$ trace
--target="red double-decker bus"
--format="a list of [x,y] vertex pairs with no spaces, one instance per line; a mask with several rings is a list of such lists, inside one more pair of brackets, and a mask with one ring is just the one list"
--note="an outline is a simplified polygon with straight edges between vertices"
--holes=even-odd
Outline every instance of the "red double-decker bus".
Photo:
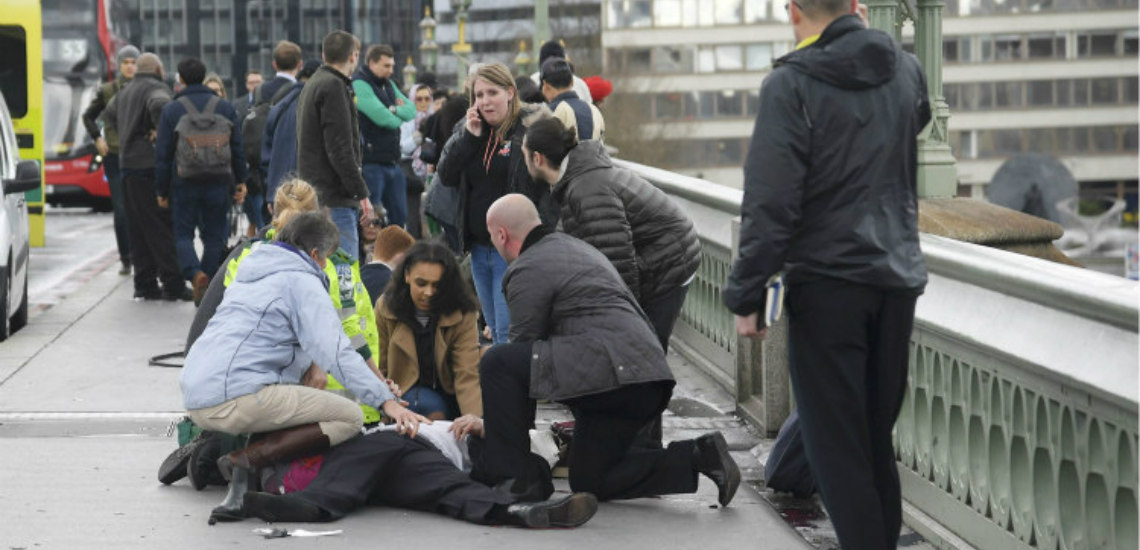
[[47,202],[56,205],[89,205],[101,210],[110,210],[110,192],[98,153],[81,120],[82,115],[103,82],[113,77],[117,66],[115,54],[125,42],[125,34],[117,31],[126,21],[127,8],[123,0],[43,0],[44,130],[45,178]]

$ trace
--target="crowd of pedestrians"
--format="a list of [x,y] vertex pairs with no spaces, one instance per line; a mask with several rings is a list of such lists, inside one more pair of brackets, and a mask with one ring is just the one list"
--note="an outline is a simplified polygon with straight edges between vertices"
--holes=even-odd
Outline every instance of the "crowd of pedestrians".
[[[118,52],[120,77],[100,88],[83,119],[106,163],[115,206],[115,226],[124,275],[133,271],[136,300],[195,300],[181,385],[189,420],[201,434],[162,463],[161,481],[224,479],[229,490],[210,520],[332,521],[369,502],[426,510],[473,522],[538,527],[577,527],[590,519],[600,501],[694,492],[702,475],[716,483],[720,505],[730,504],[741,478],[721,433],[664,443],[660,421],[676,383],[665,358],[673,328],[702,259],[694,222],[664,193],[611,160],[600,103],[613,88],[607,80],[579,78],[559,42],[542,45],[539,73],[517,79],[501,64],[474,64],[462,92],[443,91],[431,76],[402,88],[393,78],[396,51],[384,44],[365,46],[345,30],[326,35],[317,61],[286,40],[274,48],[271,80],[251,70],[236,101],[227,100],[222,81],[195,57],[177,62],[178,93],[166,86],[163,60],[128,45]],[[812,473],[844,548],[895,547],[901,518],[890,435],[905,385],[907,338],[926,275],[916,237],[915,137],[930,118],[922,70],[888,35],[867,29],[850,0],[801,0],[788,6],[798,48],[779,60],[765,82],[747,163],[740,252],[723,295],[741,336],[763,336],[768,280],[783,273],[788,280],[792,379]],[[537,398],[564,404],[575,418],[567,461],[572,494],[554,500],[550,463],[529,448]],[[227,251],[231,210],[240,203],[251,223],[248,237]],[[224,453],[207,443],[224,435],[250,434],[249,445]]]

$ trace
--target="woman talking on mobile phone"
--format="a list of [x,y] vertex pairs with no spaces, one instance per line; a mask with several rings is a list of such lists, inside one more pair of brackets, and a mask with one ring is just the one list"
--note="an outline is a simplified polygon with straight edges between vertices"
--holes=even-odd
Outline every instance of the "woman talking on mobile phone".
[[437,176],[444,186],[459,187],[458,223],[462,250],[470,252],[473,278],[485,321],[492,331],[494,344],[507,342],[510,319],[500,283],[508,265],[492,245],[485,221],[488,208],[497,199],[508,193],[521,193],[530,198],[537,206],[545,225],[552,225],[558,214],[550,205],[549,186],[534,182],[528,173],[522,149],[522,141],[527,128],[534,121],[552,116],[545,105],[524,104],[520,101],[511,72],[503,64],[489,64],[478,68],[469,78],[468,92],[471,97],[471,106],[444,147],[437,168]]

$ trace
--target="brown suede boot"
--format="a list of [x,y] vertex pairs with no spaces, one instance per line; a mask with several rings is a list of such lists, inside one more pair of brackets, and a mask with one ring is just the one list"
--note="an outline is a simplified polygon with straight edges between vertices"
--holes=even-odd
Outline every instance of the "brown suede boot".
[[327,450],[330,446],[329,438],[320,430],[319,424],[311,423],[269,433],[242,449],[231,452],[219,458],[217,462],[219,469],[227,480],[231,479],[231,473],[236,468],[243,468],[255,472],[262,467],[276,461],[281,461],[315,455]]

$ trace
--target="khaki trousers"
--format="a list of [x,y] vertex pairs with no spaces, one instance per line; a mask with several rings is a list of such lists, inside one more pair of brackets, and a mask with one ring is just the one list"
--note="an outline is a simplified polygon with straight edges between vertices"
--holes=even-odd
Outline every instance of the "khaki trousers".
[[255,393],[232,399],[216,406],[187,411],[187,415],[198,425],[205,429],[233,434],[254,433],[265,433],[305,424],[318,423],[322,432],[328,437],[331,445],[336,445],[360,433],[363,423],[363,414],[359,406],[347,398],[325,391],[301,385],[269,385]]

